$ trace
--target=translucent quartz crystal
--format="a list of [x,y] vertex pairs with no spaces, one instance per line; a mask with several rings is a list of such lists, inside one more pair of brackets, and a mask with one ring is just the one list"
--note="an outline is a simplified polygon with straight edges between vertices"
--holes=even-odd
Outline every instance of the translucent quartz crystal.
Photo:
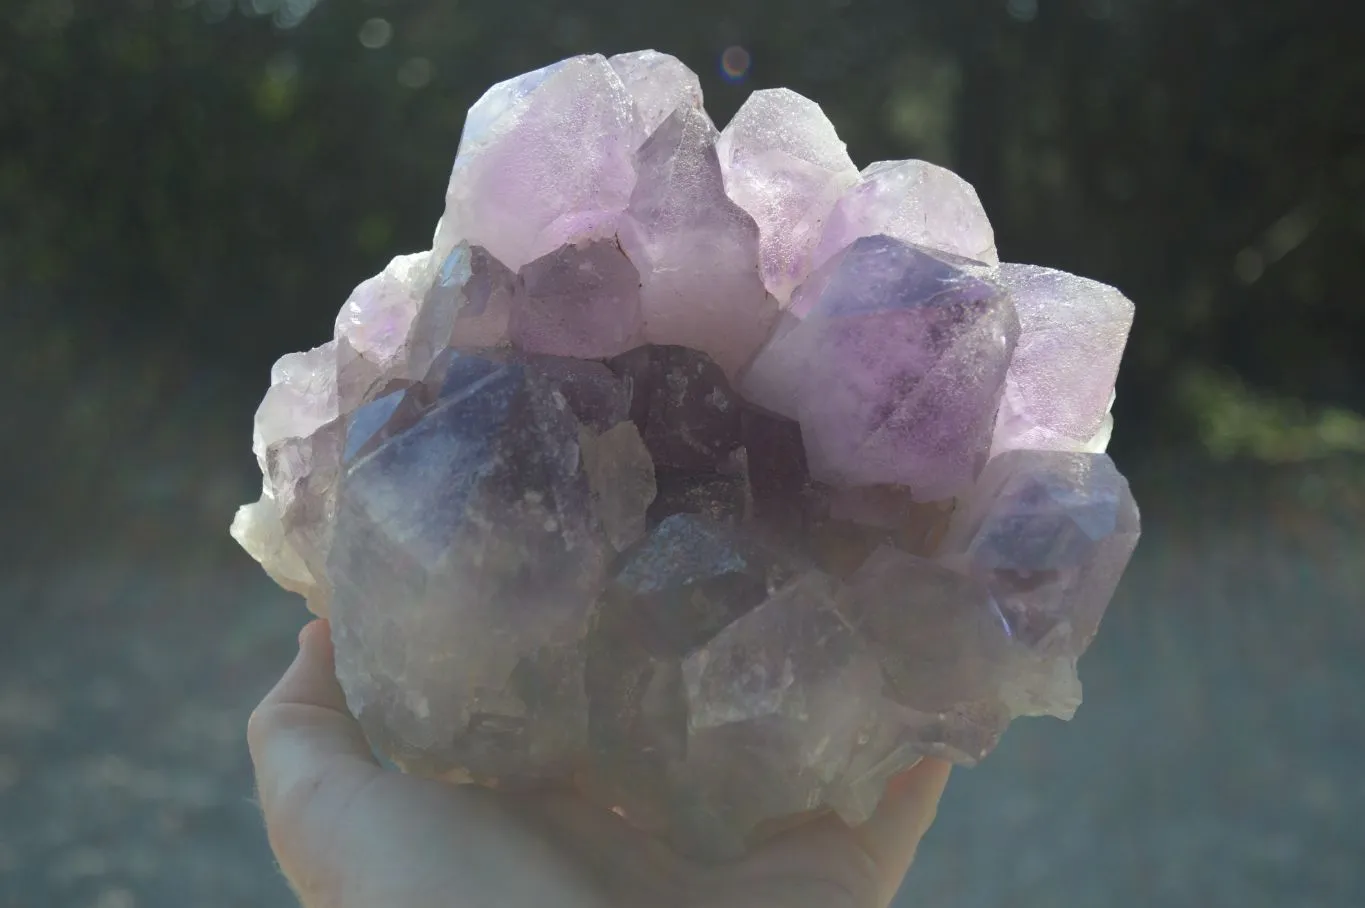
[[1115,289],[1048,269],[996,264],[990,225],[968,184],[924,161],[880,162],[859,175],[819,106],[786,90],[756,92],[721,134],[704,114],[697,77],[666,54],[576,57],[493,87],[469,112],[433,249],[397,259],[350,294],[329,343],[279,360],[255,420],[252,446],[264,478],[261,498],[238,511],[231,533],[274,579],[331,620],[338,680],[372,744],[410,773],[502,787],[564,783],[694,857],[732,858],[793,821],[827,810],[855,824],[873,815],[891,778],[927,755],[970,766],[987,754],[1018,715],[1072,715],[1081,697],[1076,662],[1093,637],[1139,535],[1138,513],[1126,483],[1106,455],[1114,380],[1133,309]]
[[253,435],[253,451],[262,470],[266,472],[268,451],[288,439],[306,437],[340,416],[336,377],[336,340],[305,352],[286,354],[272,366],[270,387],[256,413]]
[[698,113],[705,117],[700,79],[677,58],[651,50],[619,54],[608,59],[608,63],[620,78],[634,102],[642,135],[649,136],[672,114],[680,108]]
[[756,269],[760,230],[752,218],[726,196],[715,145],[718,133],[704,113],[686,105],[669,116],[642,147],[637,157],[637,183],[618,233],[623,250],[641,268],[644,338],[651,343],[679,344],[709,353],[731,376],[738,372],[766,339],[777,313],[777,301],[767,293]]
[[920,500],[939,500],[963,491],[985,463],[1006,371],[1020,329],[1009,298],[992,284],[972,276],[950,260],[885,236],[859,239],[815,273],[792,300],[790,316],[756,358],[740,387],[754,401],[799,421],[814,478],[837,485],[908,484]]
[[1134,315],[1134,305],[1116,289],[1086,278],[1032,265],[1002,264],[996,280],[1010,293],[1021,325],[1019,344],[1010,366],[993,442],[993,453],[1019,448],[1047,450],[1105,450],[1112,427],[1107,415],[1112,402],[1115,379]]
[[[337,636],[337,676],[346,679],[348,701],[370,736],[402,763],[493,776],[541,775],[549,767],[569,768],[579,760],[586,715],[574,655],[611,551],[596,513],[580,446],[581,425],[554,381],[530,365],[453,352],[440,357],[426,381],[368,404],[356,413],[347,442],[348,463],[338,488],[336,532],[327,568],[335,586],[331,615]],[[570,674],[547,675],[547,665],[569,666]]]
[[517,276],[481,248],[462,242],[453,249],[439,267],[410,326],[408,339],[408,374],[415,379],[423,377],[437,355],[447,347],[484,348],[503,346],[509,339],[509,320]]
[[783,587],[691,655],[682,665],[683,695],[687,717],[687,749],[674,774],[674,785],[689,801],[682,833],[689,850],[722,856],[742,852],[749,832],[768,819],[817,810],[843,782],[854,751],[875,725],[882,681],[878,665],[837,609],[838,582],[812,572]]
[[588,358],[605,357],[625,352],[639,344],[642,331],[640,275],[615,241],[597,240],[574,246],[566,246],[527,265],[521,272],[512,303],[508,335],[518,348],[534,352]]
[[753,92],[721,134],[717,147],[728,194],[755,219],[761,232],[760,267],[763,282],[774,296],[785,302],[810,270],[810,255],[820,240],[823,222],[844,191],[858,180],[858,172],[833,126],[816,103],[784,88]]
[[732,461],[739,442],[742,404],[716,363],[704,354],[681,347],[642,347],[611,361],[612,370],[624,379],[631,391],[631,418],[636,422],[657,467],[687,472],[717,473]]
[[318,614],[325,614],[327,595],[325,563],[331,530],[333,487],[339,470],[341,433],[340,398],[337,383],[338,340],[312,350],[283,356],[272,369],[271,386],[258,409],[254,423],[253,448],[264,477],[261,501],[242,510],[232,524],[232,534],[281,586],[305,596]]
[[957,573],[928,560],[887,545],[874,551],[848,581],[851,606],[845,610],[848,620],[872,642],[886,677],[888,696],[905,706],[929,713],[993,698],[1002,678],[1008,630],[989,591],[981,581]]
[[951,171],[923,161],[881,161],[864,168],[857,183],[843,195],[825,220],[823,234],[811,261],[816,268],[860,237],[882,234],[909,243],[992,265],[999,264],[992,227],[973,187]]
[[575,57],[499,84],[488,90],[469,111],[446,195],[446,209],[437,230],[434,246],[440,259],[462,240],[485,248],[512,271],[571,242],[612,236],[616,219],[628,203],[634,182],[633,154],[645,137],[633,98],[615,69],[600,55]]
[[596,513],[613,549],[620,551],[641,537],[646,529],[646,514],[657,493],[654,465],[636,427],[631,422],[621,422],[598,435],[589,430],[580,432],[580,445]]
[[1016,714],[1050,713],[1069,718],[1080,698],[1073,665],[1097,632],[1102,615],[1135,548],[1140,530],[1138,510],[1127,483],[1106,454],[1018,450],[993,458],[966,502],[953,519],[941,550],[941,560],[982,580],[990,590],[1012,638],[1034,659],[1047,663],[1045,672],[1032,664],[1013,691],[1006,689],[1007,702]]

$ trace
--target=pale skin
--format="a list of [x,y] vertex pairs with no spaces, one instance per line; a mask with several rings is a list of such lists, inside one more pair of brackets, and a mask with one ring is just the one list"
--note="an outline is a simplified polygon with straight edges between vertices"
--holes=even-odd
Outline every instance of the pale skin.
[[305,908],[886,908],[934,818],[950,770],[946,763],[926,759],[895,780],[870,821],[853,829],[831,816],[817,819],[766,843],[741,862],[716,866],[687,861],[657,841],[630,829],[619,817],[565,792],[511,795],[406,776],[376,763],[335,679],[329,627],[316,620],[302,630],[298,657],[250,717],[248,739],[269,840],[282,870]]

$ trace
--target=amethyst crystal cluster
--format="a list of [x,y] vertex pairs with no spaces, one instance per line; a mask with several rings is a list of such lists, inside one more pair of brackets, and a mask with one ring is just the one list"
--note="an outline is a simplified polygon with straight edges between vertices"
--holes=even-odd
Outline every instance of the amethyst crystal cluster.
[[1091,640],[1139,535],[1138,513],[1126,482],[1106,455],[1114,381],[1134,309],[1115,289],[1053,269],[999,263],[989,222],[973,189],[950,171],[919,161],[880,162],[858,171],[818,105],[788,90],[756,91],[721,132],[704,113],[698,79],[673,57],[645,52],[573,58],[492,87],[469,112],[432,250],[398,258],[351,294],[326,345],[279,360],[254,427],[265,492],[238,514],[232,533],[272,576],[332,622],[339,680],[373,744],[406,771],[501,786],[570,779],[590,797],[698,855],[738,854],[775,821],[828,808],[854,824],[870,816],[891,777],[926,754],[971,764],[988,752],[1014,716],[1071,716],[1081,697],[1075,662]]

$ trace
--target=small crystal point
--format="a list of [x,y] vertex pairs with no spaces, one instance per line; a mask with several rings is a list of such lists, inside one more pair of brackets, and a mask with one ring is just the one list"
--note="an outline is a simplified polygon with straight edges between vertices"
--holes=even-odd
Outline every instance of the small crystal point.
[[927,559],[883,545],[848,580],[849,591],[841,613],[873,644],[889,683],[893,699],[906,706],[923,712],[935,712],[992,698],[999,687],[1010,635],[984,583],[954,572]]
[[235,515],[230,528],[231,535],[266,571],[271,578],[284,589],[308,597],[317,585],[317,580],[287,539],[277,501],[268,493],[263,493],[259,501],[241,506]]
[[883,684],[878,666],[851,628],[836,612],[837,581],[812,571],[783,586],[683,661],[682,674],[689,719],[686,758],[672,769],[671,783],[704,808],[684,815],[674,834],[690,852],[726,858],[742,851],[757,828],[768,819],[817,810],[841,782],[859,742],[869,733]]
[[644,535],[646,528],[646,514],[657,493],[654,465],[636,427],[628,421],[621,421],[600,434],[584,430],[580,442],[596,513],[614,550],[624,549]]
[[608,589],[618,599],[629,597],[629,609],[641,637],[657,641],[657,650],[682,655],[699,646],[739,616],[763,601],[770,590],[793,572],[792,560],[740,530],[698,515],[677,514],[664,520],[624,556]]
[[639,345],[642,329],[639,273],[614,240],[591,241],[578,246],[566,246],[526,265],[521,271],[511,310],[509,333],[514,346],[528,352],[593,359],[614,356]]
[[700,79],[676,57],[650,50],[615,55],[608,60],[634,101],[642,134],[647,136],[655,132],[664,121],[681,107],[705,117]]
[[508,343],[508,325],[516,276],[481,247],[460,243],[442,262],[412,321],[407,342],[409,362],[408,373],[414,380],[420,380],[438,355],[447,347],[482,348],[500,347]]
[[336,365],[342,409],[351,409],[360,404],[384,376],[403,371],[411,326],[416,316],[429,279],[430,256],[427,252],[395,257],[382,272],[357,286],[338,315],[335,325],[335,337],[338,344]]

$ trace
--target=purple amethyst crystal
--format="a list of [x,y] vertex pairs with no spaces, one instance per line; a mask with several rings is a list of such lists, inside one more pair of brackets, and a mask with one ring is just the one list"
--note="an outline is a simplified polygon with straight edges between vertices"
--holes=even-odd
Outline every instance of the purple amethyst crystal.
[[331,620],[339,682],[371,742],[407,772],[497,786],[563,782],[690,854],[727,858],[792,817],[829,809],[853,824],[872,815],[890,779],[926,755],[973,765],[1019,715],[1071,715],[1080,699],[1075,663],[1093,638],[1138,538],[1139,516],[1126,482],[1103,451],[1113,426],[1108,410],[1133,307],[1117,290],[1069,274],[998,261],[990,225],[972,188],[952,173],[922,161],[880,162],[859,173],[818,105],[788,90],[757,91],[722,132],[704,113],[698,79],[673,57],[651,52],[574,58],[494,86],[469,112],[432,250],[398,257],[346,300],[327,344],[280,359],[256,418],[253,447],[264,478],[261,500],[241,508],[231,532],[274,579]]
[[924,500],[939,500],[962,492],[985,463],[1009,361],[1018,337],[1018,322],[1011,299],[998,287],[921,248],[882,236],[859,239],[814,274],[794,295],[789,320],[757,356],[740,388],[760,403],[800,422],[813,477],[835,485],[906,484]]

